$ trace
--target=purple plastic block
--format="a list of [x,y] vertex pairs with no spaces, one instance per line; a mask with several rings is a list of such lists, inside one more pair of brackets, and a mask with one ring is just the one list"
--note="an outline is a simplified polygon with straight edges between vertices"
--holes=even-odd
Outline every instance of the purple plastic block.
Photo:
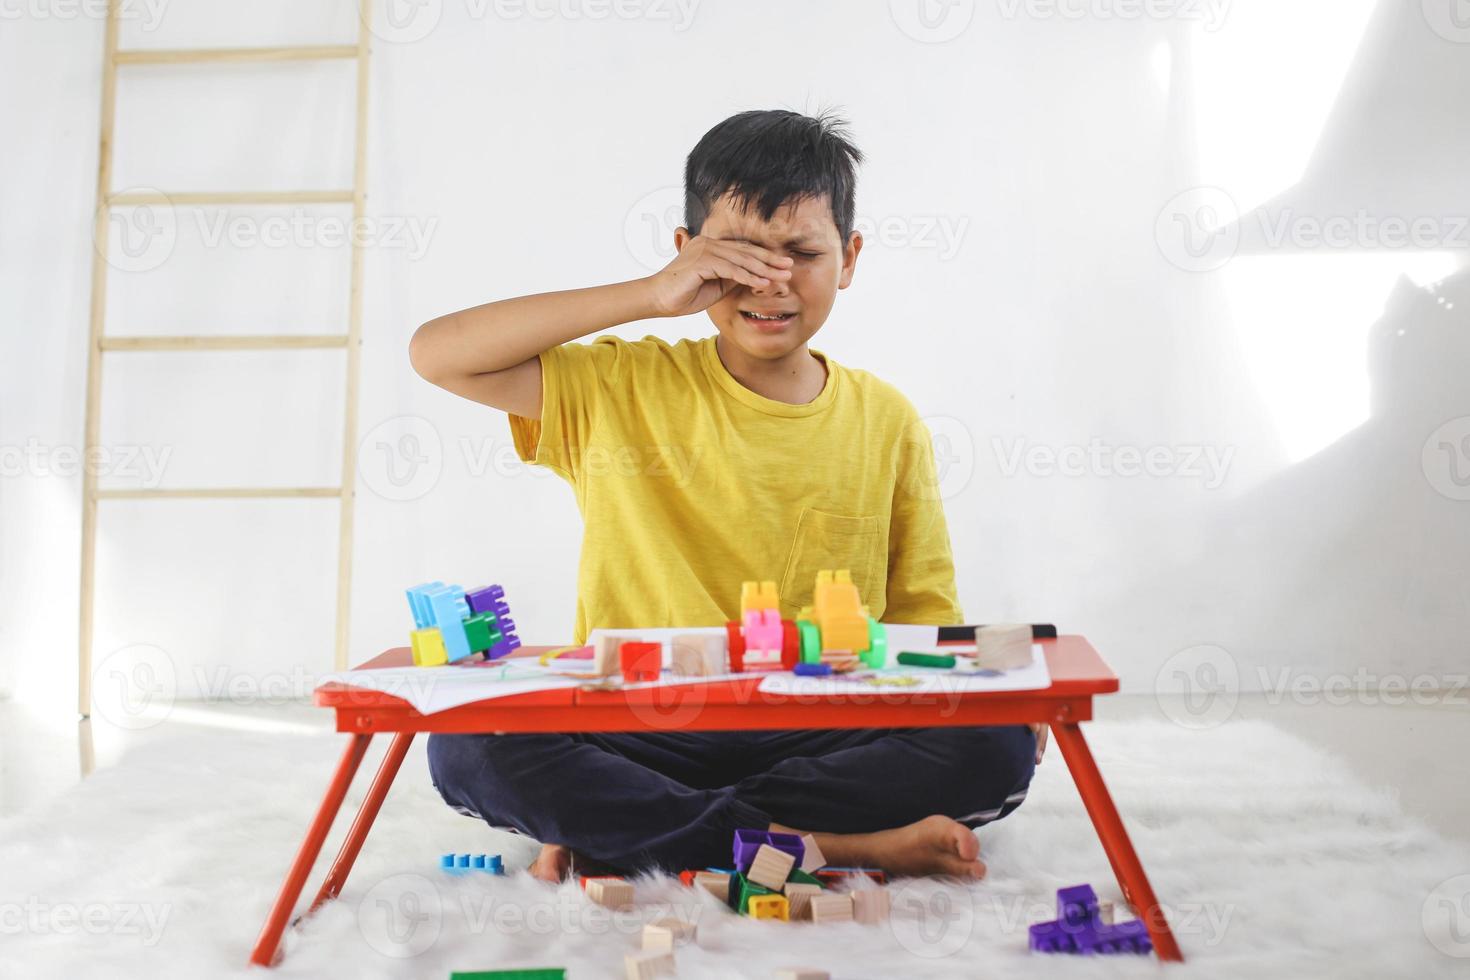
[[1152,951],[1152,943],[1144,923],[1138,920],[1130,920],[1112,925],[1100,924],[1093,929],[1094,940],[1091,951],[1102,954],[1115,953],[1134,953],[1145,954]]
[[472,615],[487,612],[496,614],[495,603],[504,598],[504,592],[501,586],[493,584],[468,593],[466,597]]
[[1069,953],[1076,951],[1076,945],[1071,936],[1066,933],[1058,922],[1049,921],[1030,925],[1029,930],[1029,946],[1032,951],[1052,953]]
[[1096,893],[1090,885],[1084,884],[1057,890],[1057,920],[1076,925],[1096,921],[1099,909]]
[[734,836],[733,849],[733,858],[736,869],[742,873],[748,872],[761,845],[768,845],[776,849],[792,855],[797,866],[801,864],[804,854],[804,845],[799,835],[764,831],[755,829],[737,829]]

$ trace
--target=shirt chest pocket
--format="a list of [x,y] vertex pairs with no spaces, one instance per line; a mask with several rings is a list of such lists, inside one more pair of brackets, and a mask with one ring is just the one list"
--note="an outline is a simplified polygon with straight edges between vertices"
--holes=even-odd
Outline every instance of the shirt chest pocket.
[[779,588],[784,612],[794,616],[801,606],[810,605],[818,571],[848,569],[864,603],[872,608],[874,594],[881,594],[886,585],[886,576],[880,576],[877,564],[881,529],[880,520],[877,516],[855,517],[838,515],[808,507],[801,512],[786,566]]

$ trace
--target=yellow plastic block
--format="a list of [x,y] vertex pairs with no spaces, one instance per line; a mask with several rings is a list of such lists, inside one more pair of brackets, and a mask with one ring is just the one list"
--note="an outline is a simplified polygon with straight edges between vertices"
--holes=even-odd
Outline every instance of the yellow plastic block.
[[788,899],[782,895],[763,895],[750,897],[747,907],[749,917],[755,919],[776,919],[782,921],[789,921],[789,906]]
[[414,664],[418,666],[431,666],[446,665],[448,661],[447,653],[441,632],[436,626],[411,631],[411,645]]
[[820,632],[823,650],[847,650],[857,652],[866,651],[869,646],[867,611],[862,605],[859,591],[852,581],[849,570],[827,571],[819,571],[814,591],[813,609]]
[[772,581],[757,582],[753,581],[742,582],[741,608],[742,618],[746,612],[753,610],[775,609],[779,610],[779,598],[776,583]]

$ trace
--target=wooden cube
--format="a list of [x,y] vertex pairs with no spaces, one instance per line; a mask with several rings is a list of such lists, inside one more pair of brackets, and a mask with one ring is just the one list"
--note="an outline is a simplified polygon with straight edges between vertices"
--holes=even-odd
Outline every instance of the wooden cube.
[[1111,901],[1103,900],[1098,903],[1098,918],[1102,923],[1110,925],[1115,923],[1116,917],[1116,909],[1115,904]]
[[793,855],[766,844],[762,844],[757,851],[746,877],[757,884],[775,891],[780,891],[795,864],[795,859]]
[[829,892],[810,897],[809,905],[812,922],[819,924],[851,921],[853,917],[853,904],[850,894]]
[[783,891],[789,903],[791,921],[807,921],[811,919],[810,906],[810,898],[822,894],[824,890],[820,885],[802,882],[787,882]]
[[674,637],[672,644],[672,667],[675,674],[682,676],[713,676],[728,673],[727,654],[727,639],[725,635],[703,634],[684,634]]
[[694,940],[696,933],[696,924],[674,917],[664,917],[645,925],[642,934],[642,947],[645,952],[672,952],[675,946],[684,945]]
[[673,954],[665,952],[629,953],[625,958],[626,977],[630,980],[651,980],[656,977],[676,975]]
[[856,921],[866,924],[876,924],[888,919],[891,911],[891,900],[888,890],[879,888],[869,888],[855,891],[851,893],[853,917]]
[[612,676],[620,671],[619,650],[622,643],[639,641],[639,637],[605,635],[599,635],[594,645],[594,654],[592,672],[600,676]]
[[1032,661],[1032,631],[1030,625],[1018,624],[1002,624],[978,627],[976,633],[977,655],[976,662],[981,669],[1008,670],[1028,666]]
[[803,858],[800,865],[801,870],[810,872],[824,866],[826,861],[813,835],[808,834],[801,837],[804,848]]
[[728,903],[731,875],[715,872],[704,871],[695,873],[693,880],[693,884],[698,887],[703,887],[723,903]]
[[633,906],[634,888],[631,883],[619,879],[593,878],[585,882],[585,892],[591,901],[612,909],[623,909]]
[[776,980],[830,980],[829,972],[818,969],[801,967],[803,968],[785,968],[777,971]]

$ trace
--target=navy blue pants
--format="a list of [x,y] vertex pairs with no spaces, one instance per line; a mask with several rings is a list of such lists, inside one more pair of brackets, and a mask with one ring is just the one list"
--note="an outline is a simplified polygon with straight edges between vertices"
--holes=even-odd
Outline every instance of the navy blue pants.
[[973,828],[1006,815],[1022,802],[1034,769],[1035,737],[1025,726],[894,729],[574,734],[432,735],[427,748],[435,788],[452,808],[496,826],[509,826],[542,842],[560,844],[593,861],[626,871],[657,868],[669,871],[728,864],[733,830],[779,824],[808,831],[863,833],[901,826],[934,814],[945,814]]

